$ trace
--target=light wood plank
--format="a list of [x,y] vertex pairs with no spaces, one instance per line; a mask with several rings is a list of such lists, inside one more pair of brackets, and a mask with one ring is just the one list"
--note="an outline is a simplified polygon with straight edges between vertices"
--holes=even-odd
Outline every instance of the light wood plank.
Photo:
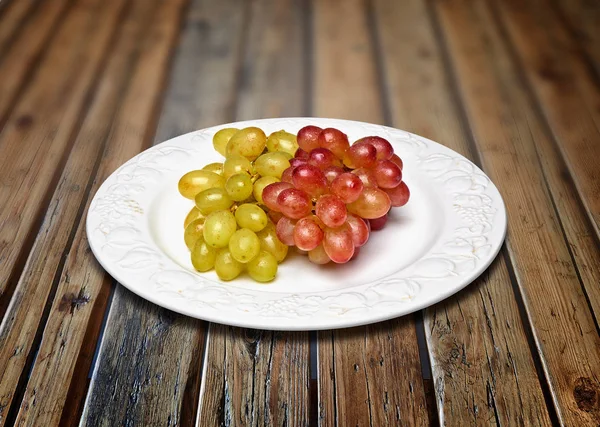
[[[423,316],[434,381],[440,422],[449,425],[475,425],[483,423],[550,425],[549,417],[531,353],[526,344],[527,340],[504,259],[501,255],[482,277],[456,296],[427,310]],[[447,75],[425,2],[420,1],[392,2],[377,0],[374,4],[384,60],[384,66],[393,122],[398,127],[435,140],[470,158],[475,158],[470,148],[468,130],[464,128],[458,106],[452,94]]]
[[595,414],[587,410],[580,399],[589,390],[598,390],[599,384],[597,374],[600,370],[600,338],[561,230],[535,148],[538,139],[546,137],[540,127],[535,111],[493,19],[493,14],[485,4],[462,1],[436,2],[435,7],[447,43],[467,115],[485,170],[498,186],[505,199],[509,224],[507,245],[534,338],[551,391],[560,421],[570,425],[587,425],[594,422]]

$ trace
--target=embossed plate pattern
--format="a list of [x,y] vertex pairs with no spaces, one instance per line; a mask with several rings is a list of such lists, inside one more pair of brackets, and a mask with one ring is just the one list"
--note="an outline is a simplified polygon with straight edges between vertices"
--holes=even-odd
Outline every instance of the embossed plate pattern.
[[[248,121],[214,127],[183,135],[148,149],[123,165],[104,182],[93,199],[87,218],[87,232],[91,249],[103,267],[120,283],[147,300],[180,313],[215,322],[246,327],[282,330],[304,330],[348,327],[380,321],[407,314],[435,303],[457,292],[471,282],[488,267],[500,249],[506,230],[506,216],[502,198],[494,185],[480,169],[464,157],[437,143],[407,132],[383,126],[344,120],[308,118],[286,118]],[[307,124],[340,128],[352,141],[364,136],[377,135],[387,138],[404,161],[404,178],[411,190],[411,199],[406,207],[393,209],[393,214],[384,230],[375,232],[356,260],[344,265],[321,267],[313,265],[301,255],[293,255],[281,265],[276,279],[271,285],[259,285],[246,278],[227,283],[219,281],[214,272],[200,274],[193,271],[183,240],[182,222],[193,202],[183,199],[177,192],[177,181],[186,172],[219,160],[220,156],[212,148],[212,137],[219,128],[259,126],[267,133],[282,129],[294,133]]]

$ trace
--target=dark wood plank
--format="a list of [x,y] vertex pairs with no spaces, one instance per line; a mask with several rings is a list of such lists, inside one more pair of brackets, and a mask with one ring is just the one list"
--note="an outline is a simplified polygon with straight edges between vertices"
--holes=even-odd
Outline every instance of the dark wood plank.
[[[319,425],[428,425],[429,421],[416,336],[414,315],[371,326],[344,330],[318,332]],[[377,123],[383,123],[383,102],[380,95],[375,53],[371,36],[366,3],[358,1],[314,1],[315,87],[313,95],[315,116],[347,118]]]
[[37,4],[36,0],[14,1],[9,0],[0,4],[0,58],[2,57],[8,44],[11,42],[22,27],[28,16]]
[[590,425],[598,422],[595,409],[590,410],[585,397],[600,391],[597,374],[600,370],[600,339],[588,304],[562,232],[535,148],[537,139],[547,137],[541,129],[531,101],[494,20],[493,13],[485,4],[466,1],[436,1],[434,5],[445,37],[468,120],[485,170],[498,186],[505,199],[509,224],[507,243],[518,286],[550,389],[559,420],[568,425]]
[[[423,316],[434,381],[440,422],[449,425],[474,425],[491,422],[502,424],[551,425],[536,370],[527,341],[504,258],[501,254],[485,275],[456,296],[427,310]],[[396,2],[377,0],[374,4],[374,12],[381,41],[387,87],[390,100],[392,120],[395,126],[435,140],[470,158],[475,158],[469,146],[469,137],[452,94],[447,75],[425,3],[420,1]]]

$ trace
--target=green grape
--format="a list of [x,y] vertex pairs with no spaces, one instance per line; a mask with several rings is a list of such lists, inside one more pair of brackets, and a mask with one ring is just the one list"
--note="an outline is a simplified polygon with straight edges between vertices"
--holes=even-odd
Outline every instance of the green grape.
[[235,217],[229,210],[220,210],[212,213],[206,217],[203,232],[203,236],[206,243],[210,246],[217,248],[221,248],[227,246],[231,237],[235,232],[237,228]]
[[283,261],[286,257],[288,253],[289,247],[280,241],[277,236],[276,227],[272,222],[268,222],[264,229],[258,232],[257,235],[260,241],[261,246],[261,250],[267,251],[273,255],[279,263]]
[[278,266],[276,258],[270,253],[263,250],[247,264],[247,270],[252,279],[258,282],[268,282],[273,280],[277,274]]
[[269,152],[277,152],[275,151],[285,152],[292,156],[294,156],[299,147],[297,140],[296,135],[287,132],[283,130],[271,133],[268,137],[266,145]]
[[234,201],[239,202],[248,199],[252,194],[253,189],[253,185],[250,176],[244,173],[232,175],[227,181],[225,187],[227,193]]
[[257,158],[254,165],[258,174],[264,177],[269,176],[280,178],[285,169],[290,168],[290,163],[287,155],[281,152],[273,152],[264,154]]
[[229,141],[233,135],[237,133],[240,129],[232,128],[224,128],[215,133],[213,137],[213,146],[217,152],[226,157],[226,148]]
[[191,261],[194,267],[197,271],[204,272],[211,270],[214,267],[217,251],[218,250],[206,244],[203,237],[200,237],[196,242],[192,250],[191,255]]
[[254,204],[246,203],[239,206],[235,213],[235,217],[238,224],[241,228],[246,228],[256,232],[261,230],[268,224],[268,218],[263,209]]
[[229,249],[233,257],[238,261],[242,263],[246,263],[255,257],[260,252],[260,242],[256,234],[251,229],[243,228],[236,231],[231,237],[229,241]]
[[197,194],[210,188],[219,187],[224,187],[225,183],[225,179],[221,176],[215,173],[203,170],[195,170],[185,174],[179,181],[178,188],[181,194],[185,197],[193,200]]
[[239,276],[242,271],[244,266],[234,258],[228,248],[223,248],[217,252],[215,261],[214,265],[216,273],[221,280],[227,281],[232,280]]
[[184,235],[184,240],[188,249],[192,250],[197,240],[203,236],[203,230],[205,218],[200,218],[193,221],[185,228]]
[[264,204],[262,196],[263,191],[265,187],[273,183],[281,181],[275,177],[266,176],[262,177],[255,181],[253,188],[253,195],[257,202]]
[[207,215],[215,211],[229,209],[233,205],[233,201],[224,188],[212,188],[199,193],[195,198],[196,206],[203,215]]
[[236,174],[244,173],[248,173],[253,171],[253,167],[248,159],[240,155],[229,155],[226,159],[223,164],[223,175],[226,179]]
[[294,158],[294,155],[288,153],[288,152],[281,151],[277,152],[280,153],[284,155],[288,161]]
[[219,175],[223,175],[223,163],[215,162],[216,163],[211,163],[203,167],[202,170],[209,171],[215,173]]
[[229,141],[226,148],[227,156],[234,154],[242,155],[252,161],[254,160],[262,153],[266,146],[266,135],[260,128],[254,127],[249,127],[241,130],[234,134]]
[[188,228],[186,227],[193,221],[200,218],[204,218],[204,215],[199,211],[197,207],[194,206],[190,211],[186,217],[184,221],[184,228]]

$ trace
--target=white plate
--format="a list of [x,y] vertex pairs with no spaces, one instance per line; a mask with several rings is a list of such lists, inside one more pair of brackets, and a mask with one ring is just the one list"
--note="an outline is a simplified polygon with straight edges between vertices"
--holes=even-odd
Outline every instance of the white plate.
[[[91,249],[103,267],[120,283],[147,300],[174,311],[209,321],[245,327],[281,330],[304,330],[348,327],[381,321],[410,313],[435,303],[457,292],[478,277],[490,264],[500,249],[506,230],[506,213],[501,196],[488,177],[469,160],[442,145],[407,132],[377,125],[351,121],[310,118],[288,118],[249,121],[219,126],[183,135],[148,149],[123,165],[104,182],[94,197],[87,218],[87,232]],[[353,141],[363,136],[376,135],[387,138],[404,162],[403,177],[411,191],[411,199],[405,207],[394,209],[384,230],[373,233],[357,259],[345,265],[316,266],[296,253],[280,265],[276,281],[266,285],[257,284],[247,277],[221,283],[214,272],[198,273],[193,270],[183,238],[183,221],[193,202],[180,196],[176,184],[183,173],[223,159],[212,149],[212,137],[219,128],[259,126],[267,133],[283,129],[294,133],[307,124],[339,128]]]

